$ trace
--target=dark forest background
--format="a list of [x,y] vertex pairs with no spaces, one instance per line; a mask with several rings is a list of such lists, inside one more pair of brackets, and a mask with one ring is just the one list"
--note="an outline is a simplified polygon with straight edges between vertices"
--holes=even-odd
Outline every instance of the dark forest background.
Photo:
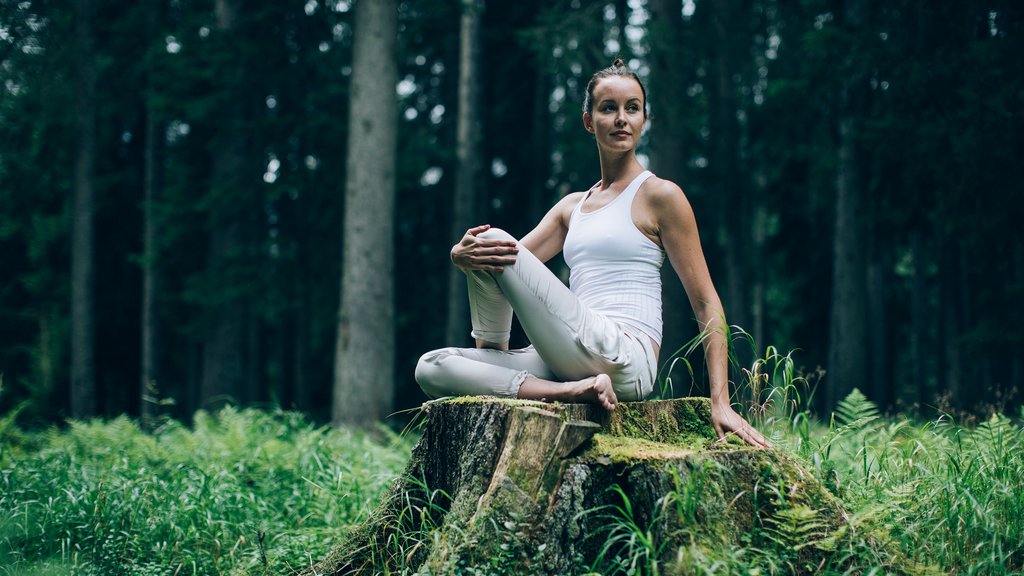
[[[1019,404],[1024,374],[1024,249],[1018,196],[1024,175],[1024,5],[1010,1],[837,0],[389,1],[97,0],[0,0],[0,413],[20,406],[25,421],[122,414],[187,418],[197,409],[225,402],[292,407],[334,422],[371,421],[423,402],[412,369],[421,353],[447,344],[469,344],[464,301],[446,255],[462,229],[486,221],[522,236],[559,197],[599,180],[596,149],[579,122],[582,91],[591,73],[621,56],[646,79],[652,116],[640,154],[651,170],[682,185],[695,209],[707,258],[731,323],[747,331],[757,347],[736,340],[741,366],[762,355],[767,344],[790,351],[813,385],[815,406],[824,415],[855,386],[885,409],[981,411]],[[676,277],[667,275],[664,359],[696,334],[695,324]],[[677,364],[675,394],[704,394],[698,350],[694,387],[682,363]]]

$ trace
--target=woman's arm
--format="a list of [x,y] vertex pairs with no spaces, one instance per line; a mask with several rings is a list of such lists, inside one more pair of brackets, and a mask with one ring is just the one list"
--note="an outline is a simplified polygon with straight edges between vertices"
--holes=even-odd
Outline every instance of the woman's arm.
[[[486,224],[470,228],[452,248],[450,256],[454,265],[463,270],[478,270],[501,271],[504,266],[514,264],[518,247],[513,241],[482,238],[478,236],[492,227]],[[548,211],[537,226],[519,242],[543,262],[548,261],[562,250],[568,227],[568,220],[573,208],[579,201],[583,192],[567,195]]]
[[670,181],[651,178],[645,192],[648,209],[643,211],[658,235],[672,265],[683,285],[703,335],[706,361],[710,380],[712,423],[720,438],[730,430],[751,445],[765,447],[771,446],[760,433],[746,422],[731,406],[728,385],[728,369],[727,326],[721,301],[711,279],[702,250],[694,214],[681,189]]
[[521,239],[521,244],[543,262],[546,262],[559,253],[563,248],[568,229],[569,219],[573,210],[583,196],[584,192],[575,192],[567,195],[552,207],[533,230]]

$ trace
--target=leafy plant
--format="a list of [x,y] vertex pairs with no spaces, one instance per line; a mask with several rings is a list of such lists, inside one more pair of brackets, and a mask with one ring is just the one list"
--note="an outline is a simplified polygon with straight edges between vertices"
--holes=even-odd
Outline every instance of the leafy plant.
[[617,495],[621,504],[609,504],[594,510],[601,512],[600,517],[606,521],[604,530],[599,530],[596,536],[604,541],[590,569],[609,576],[620,574],[630,575],[638,574],[658,574],[659,560],[665,549],[666,541],[656,536],[655,527],[663,510],[662,506],[656,506],[657,513],[644,525],[635,517],[633,507],[629,497],[619,485],[615,484],[608,488]]
[[77,574],[174,573],[228,574],[243,571],[286,573],[326,553],[333,542],[364,517],[407,458],[412,442],[382,429],[377,439],[371,434],[314,426],[296,412],[225,409],[214,414],[197,413],[192,429],[168,420],[152,435],[144,433],[135,422],[124,417],[109,421],[72,422],[66,431],[51,430],[30,435],[40,449],[31,453],[7,452],[8,440],[3,438],[6,461],[0,463],[0,509],[10,512],[0,519],[0,555],[12,570],[31,571],[44,566],[60,566]]

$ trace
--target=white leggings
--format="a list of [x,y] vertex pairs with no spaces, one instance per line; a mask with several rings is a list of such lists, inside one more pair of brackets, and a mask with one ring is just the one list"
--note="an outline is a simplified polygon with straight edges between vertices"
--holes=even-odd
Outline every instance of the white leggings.
[[[428,396],[489,395],[516,397],[521,383],[529,376],[550,380],[573,381],[604,373],[610,377],[619,401],[640,401],[653,391],[657,360],[651,339],[638,330],[613,321],[589,309],[533,254],[519,243],[516,263],[499,272],[467,271],[473,337],[495,343],[507,342],[510,335],[513,309],[532,345],[523,349],[507,351],[471,348],[443,348],[426,353],[419,360],[415,372],[416,381]],[[492,228],[481,234],[482,238],[516,240],[503,230]]]

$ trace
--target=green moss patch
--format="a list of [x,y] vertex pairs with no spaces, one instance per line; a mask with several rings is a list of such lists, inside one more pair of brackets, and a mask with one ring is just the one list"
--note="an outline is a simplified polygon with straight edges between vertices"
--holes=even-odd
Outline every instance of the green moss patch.
[[671,444],[652,441],[640,438],[635,438],[605,434],[596,434],[592,440],[592,445],[581,456],[603,464],[615,464],[649,460],[674,460],[693,455],[696,451],[692,446]]

